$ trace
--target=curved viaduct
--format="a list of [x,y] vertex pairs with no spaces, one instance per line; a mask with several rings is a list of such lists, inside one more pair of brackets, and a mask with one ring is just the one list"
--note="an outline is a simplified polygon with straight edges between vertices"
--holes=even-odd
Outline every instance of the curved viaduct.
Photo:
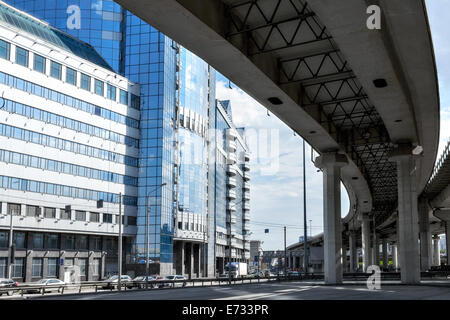
[[[431,174],[436,157],[439,138],[439,96],[433,47],[424,0],[374,0],[381,10],[381,29],[371,29],[367,27],[369,1],[357,0],[115,0],[119,4],[202,58],[277,116],[321,154],[315,162],[324,172],[324,220],[325,282],[330,283],[342,282],[342,235],[353,234],[349,242],[361,241],[365,267],[370,263],[370,232],[388,230],[398,221],[398,229],[394,228],[399,251],[402,279],[404,283],[420,282],[420,258],[418,254],[418,210],[417,197],[423,190]],[[341,224],[339,180],[346,186],[351,202],[351,210]],[[363,232],[355,234],[360,227]]]

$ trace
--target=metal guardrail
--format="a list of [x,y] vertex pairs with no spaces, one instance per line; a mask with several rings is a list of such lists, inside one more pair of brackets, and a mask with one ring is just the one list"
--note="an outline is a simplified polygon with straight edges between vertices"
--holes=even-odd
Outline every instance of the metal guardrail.
[[[233,277],[230,282],[230,278],[209,278],[178,280],[160,280],[148,281],[148,289],[146,289],[147,281],[140,281],[122,282],[121,287],[123,291],[132,290],[150,290],[170,288],[177,288],[176,284],[180,283],[182,287],[211,286],[215,286],[247,284],[275,281],[279,282],[284,281],[315,280],[324,280],[324,273],[315,273],[304,275],[285,275],[262,277]],[[15,294],[22,296],[30,291],[42,295],[56,290],[62,295],[66,294],[81,293],[89,288],[97,292],[101,289],[112,291],[118,291],[117,284],[104,281],[95,281],[87,282],[88,281],[75,284],[51,285],[22,284],[16,287],[4,288],[0,288],[0,294],[5,294],[12,291]],[[430,279],[437,278],[448,278],[450,275],[450,271],[429,271],[421,273],[421,277]],[[344,279],[348,281],[359,281],[368,279],[372,274],[368,273],[344,273]],[[381,274],[381,280],[400,280],[400,272],[386,272]]]
[[[117,283],[113,283],[102,281],[86,282],[88,281],[75,284],[53,285],[22,284],[15,287],[4,288],[0,288],[0,294],[4,294],[13,291],[14,294],[18,293],[22,296],[27,293],[37,293],[44,295],[52,291],[57,291],[62,295],[70,289],[71,289],[70,294],[74,293],[73,289],[79,293],[89,288],[97,292],[101,289],[111,291],[118,290]],[[207,278],[183,280],[160,280],[148,281],[148,290],[168,288],[176,288],[178,283],[180,283],[181,287],[192,286],[192,287],[199,286],[230,285],[230,280],[228,278]],[[269,277],[234,277],[231,279],[231,285],[250,283],[258,283],[262,280],[272,281],[295,280],[300,280],[302,277],[294,277],[273,276]],[[132,290],[146,290],[147,281],[142,281],[121,282],[121,287],[123,291]]]
[[442,154],[439,159],[435,165],[430,178],[427,184],[428,185],[430,185],[433,181],[436,176],[449,155],[450,151],[450,138],[447,142],[447,144]]

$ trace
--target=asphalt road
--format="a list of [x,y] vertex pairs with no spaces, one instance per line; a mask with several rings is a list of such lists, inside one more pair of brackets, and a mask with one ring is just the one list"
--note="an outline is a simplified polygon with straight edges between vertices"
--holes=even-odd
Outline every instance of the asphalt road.
[[[323,286],[316,283],[298,282],[277,283],[247,284],[230,287],[225,286],[217,287],[192,287],[144,291],[131,291],[119,293],[118,292],[75,295],[59,295],[37,298],[44,300],[158,300],[271,300],[401,300],[405,299],[420,300],[450,300],[450,286],[430,286],[424,285],[416,286],[394,285],[390,284],[382,285],[380,290],[370,290],[364,285]],[[30,296],[28,300],[34,298]]]

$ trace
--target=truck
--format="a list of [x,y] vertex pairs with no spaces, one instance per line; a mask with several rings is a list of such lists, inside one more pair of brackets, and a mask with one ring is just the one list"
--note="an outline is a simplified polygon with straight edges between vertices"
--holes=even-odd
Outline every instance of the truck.
[[236,277],[246,276],[248,273],[248,267],[247,263],[239,262],[231,262],[231,266],[230,267],[230,263],[227,263],[225,267],[225,273],[228,277],[229,274],[228,274],[230,271],[232,279],[233,278]]

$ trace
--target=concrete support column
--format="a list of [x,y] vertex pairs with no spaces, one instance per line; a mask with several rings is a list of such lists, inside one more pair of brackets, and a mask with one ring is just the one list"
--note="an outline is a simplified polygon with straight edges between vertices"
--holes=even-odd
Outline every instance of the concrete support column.
[[392,258],[394,269],[397,270],[398,268],[398,251],[397,244],[392,244]]
[[445,222],[446,245],[447,265],[450,265],[450,260],[449,262],[450,253],[449,255],[450,249],[450,209],[439,209],[434,211],[434,215],[438,218]]
[[350,256],[349,271],[352,272],[356,272],[356,271],[358,267],[358,260],[356,242],[356,235],[354,231],[351,231],[349,234],[349,246]]
[[386,269],[387,269],[389,264],[388,253],[387,239],[385,238],[383,238],[382,241],[382,248],[383,264],[383,268]]
[[416,177],[415,173],[416,169],[414,157],[412,153],[412,144],[400,144],[399,147],[392,151],[390,155],[389,160],[396,162],[397,166],[398,192],[398,209],[400,252],[401,276],[402,283],[407,284],[415,284],[420,283],[420,262],[418,236],[419,232],[418,223],[418,208],[416,186]]
[[370,250],[370,218],[368,214],[366,213],[362,213],[361,217],[360,215],[362,234],[362,248],[363,268],[363,272],[366,272],[368,267],[371,263],[370,259],[371,255]]
[[440,266],[441,262],[440,261],[440,238],[438,235],[434,235],[436,236],[433,236],[433,265],[436,266]]
[[[372,264],[378,266],[380,265],[380,258],[379,241],[379,235],[374,231],[372,235]],[[375,227],[374,228],[375,230]]]
[[399,231],[399,222],[398,215],[397,213],[396,228],[397,237],[396,248],[396,269],[400,269],[401,267],[399,257],[400,240]]
[[420,253],[421,271],[426,271],[430,269],[432,262],[432,255],[431,257],[432,248],[430,228],[429,215],[430,209],[425,199],[421,199],[419,203],[419,219],[420,241]]
[[342,248],[342,258],[343,272],[349,272],[349,263],[347,261],[347,251],[348,251],[347,247],[348,246],[343,243]]
[[200,244],[195,244],[197,245],[193,246],[193,249],[195,249],[193,253],[194,253],[194,272],[196,277],[199,278],[200,276],[201,259],[201,255]]
[[325,283],[330,284],[335,284],[342,283],[343,276],[341,259],[342,251],[341,216],[340,185],[340,168],[348,164],[347,156],[336,153],[325,153],[315,159],[315,166],[323,170],[323,179],[324,223],[324,273]]
[[190,248],[189,268],[189,279],[192,279],[194,274],[194,242],[193,244],[192,242],[188,244]]

